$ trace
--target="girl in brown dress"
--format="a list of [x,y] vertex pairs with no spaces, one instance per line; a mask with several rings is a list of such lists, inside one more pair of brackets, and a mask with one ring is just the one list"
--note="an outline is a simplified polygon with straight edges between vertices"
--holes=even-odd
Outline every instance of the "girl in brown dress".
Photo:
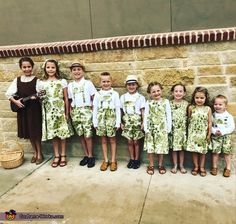
[[[35,163],[37,165],[43,162],[43,157],[41,149],[42,125],[42,118],[41,105],[38,98],[34,96],[39,88],[39,82],[38,78],[32,75],[33,67],[34,67],[34,63],[32,59],[28,57],[22,57],[19,61],[19,66],[23,74],[13,80],[6,93],[7,98],[15,104],[19,108],[17,112],[17,117],[18,137],[20,138],[29,139],[31,143],[32,147],[34,151],[34,154],[31,160],[31,163]],[[21,99],[29,96],[33,96],[29,100],[23,103]],[[17,95],[19,99],[14,98],[15,95]]]

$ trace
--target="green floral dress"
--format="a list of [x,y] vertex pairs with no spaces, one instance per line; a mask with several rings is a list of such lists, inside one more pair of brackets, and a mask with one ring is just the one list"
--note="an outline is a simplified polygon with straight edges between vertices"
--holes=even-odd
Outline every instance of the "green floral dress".
[[192,114],[190,118],[189,119],[188,136],[187,145],[187,151],[200,153],[202,154],[206,154],[208,150],[207,133],[208,135],[208,113],[211,107],[205,106],[200,107],[196,106],[192,106]]
[[42,82],[43,84],[43,89],[46,90],[46,94],[43,100],[42,106],[43,122],[43,130],[42,141],[44,141],[52,139],[56,137],[63,139],[70,137],[73,133],[71,126],[68,125],[65,115],[65,106],[63,98],[63,88],[66,87],[66,80],[62,79],[61,80],[57,80],[51,81],[47,80]]
[[180,151],[184,149],[186,149],[187,137],[187,112],[188,102],[184,100],[183,99],[180,103],[176,103],[173,99],[170,103],[172,114],[172,130],[169,136],[170,144],[170,148],[174,150],[172,151]]
[[[169,104],[168,100],[165,99],[160,102],[155,101],[153,100],[147,101],[147,103],[149,107],[149,113],[147,116],[147,128],[144,141],[144,151],[147,151],[148,153],[163,154],[168,154],[169,150],[168,138],[167,119],[166,110],[166,106],[167,102]],[[146,106],[145,109],[146,111]]]

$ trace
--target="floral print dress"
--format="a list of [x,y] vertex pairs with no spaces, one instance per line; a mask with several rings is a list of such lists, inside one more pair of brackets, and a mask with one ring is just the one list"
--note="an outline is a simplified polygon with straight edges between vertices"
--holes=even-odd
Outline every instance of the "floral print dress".
[[62,79],[60,80],[52,80],[54,81],[47,80],[42,82],[43,88],[45,91],[46,89],[46,94],[43,100],[42,106],[43,122],[43,132],[42,141],[44,141],[52,139],[56,137],[63,139],[70,137],[73,133],[72,129],[69,126],[66,119],[65,114],[65,106],[63,98],[63,90],[67,85],[66,80]]
[[170,103],[172,114],[172,130],[169,136],[170,144],[170,148],[174,150],[172,151],[180,151],[184,149],[186,149],[187,137],[187,112],[188,102],[184,100],[180,101],[182,102],[176,103],[173,99]]
[[[165,99],[161,101],[160,102],[152,100],[148,101],[147,102],[149,106],[149,113],[147,117],[147,129],[144,141],[144,151],[147,151],[147,153],[164,154],[168,154],[169,150],[168,137],[167,120],[166,111],[166,106],[167,102],[169,104],[168,100]],[[146,106],[145,109],[146,111]]]
[[208,150],[207,133],[208,135],[208,113],[211,107],[205,106],[200,107],[196,106],[192,106],[192,113],[190,118],[189,119],[188,135],[187,146],[187,151],[200,153],[202,154],[206,154]]

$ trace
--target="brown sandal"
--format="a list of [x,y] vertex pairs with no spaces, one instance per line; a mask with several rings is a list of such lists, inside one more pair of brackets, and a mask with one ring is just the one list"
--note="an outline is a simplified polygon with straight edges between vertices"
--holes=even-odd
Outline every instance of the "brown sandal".
[[205,177],[207,174],[208,173],[204,170],[206,169],[200,169],[199,173],[201,177]]
[[196,176],[197,175],[199,171],[198,168],[194,168],[191,172],[192,175]]
[[160,166],[159,165],[158,170],[160,174],[165,174],[166,172],[166,168],[164,166]]
[[61,155],[61,158],[66,158],[62,161],[61,159],[60,162],[59,164],[61,168],[62,167],[63,167],[67,165],[66,156],[67,155]]
[[147,169],[146,173],[147,171],[147,174],[152,175],[154,174],[154,166],[148,166]]
[[55,156],[53,162],[51,164],[52,167],[55,168],[60,164],[60,154],[59,156]]
[[218,171],[218,169],[214,167],[213,166],[210,172],[213,176],[216,176]]
[[231,171],[229,169],[225,168],[224,169],[223,176],[226,177],[230,177],[230,175]]

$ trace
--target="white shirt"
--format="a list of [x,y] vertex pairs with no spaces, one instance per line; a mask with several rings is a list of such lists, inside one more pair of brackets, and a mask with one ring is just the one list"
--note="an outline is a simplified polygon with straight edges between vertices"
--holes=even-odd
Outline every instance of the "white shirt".
[[235,125],[234,121],[233,116],[226,111],[222,113],[220,113],[214,112],[212,116],[212,133],[214,134],[219,130],[223,136],[224,135],[231,134],[234,130],[235,129]]
[[[99,108],[104,108],[104,109],[108,108],[110,109],[114,109],[116,114],[116,126],[117,128],[120,127],[121,119],[120,103],[119,96],[118,92],[117,92],[112,89],[108,90],[101,90],[98,92],[96,92],[94,97],[93,104],[93,124],[95,128],[97,127],[98,123],[97,117],[97,113]],[[111,100],[110,102],[106,102],[106,101],[101,102],[101,98],[105,96],[108,96],[111,95]]]
[[92,106],[91,96],[93,96],[97,91],[92,82],[83,78],[78,82],[74,81],[68,84],[68,95],[69,99],[72,99],[72,104],[71,102],[72,107],[77,107]]
[[[121,105],[121,109],[122,109],[124,113],[131,114],[141,114],[141,109],[144,108],[145,108],[145,100],[144,96],[140,94],[137,92],[133,94],[131,94],[127,92],[128,93],[123,94],[120,98]],[[132,102],[132,105],[125,105],[125,102],[130,102],[128,101]],[[134,108],[133,106],[134,104]]]
[[[17,78],[15,78],[10,85],[7,90],[5,94],[5,96],[9,99],[14,95],[17,93]],[[34,76],[28,76],[22,75],[20,78],[21,82],[30,82],[36,77]],[[38,93],[41,89],[40,88],[40,81],[41,80],[37,79],[36,84],[36,90]]]
[[[169,133],[171,132],[172,124],[171,110],[170,103],[168,99],[165,99],[166,103],[165,112],[166,110],[166,120],[167,132]],[[147,101],[145,105],[144,118],[144,129],[145,133],[148,133],[149,132],[148,127],[148,118],[147,120],[149,113],[149,102]],[[164,100],[163,98],[162,100]]]

